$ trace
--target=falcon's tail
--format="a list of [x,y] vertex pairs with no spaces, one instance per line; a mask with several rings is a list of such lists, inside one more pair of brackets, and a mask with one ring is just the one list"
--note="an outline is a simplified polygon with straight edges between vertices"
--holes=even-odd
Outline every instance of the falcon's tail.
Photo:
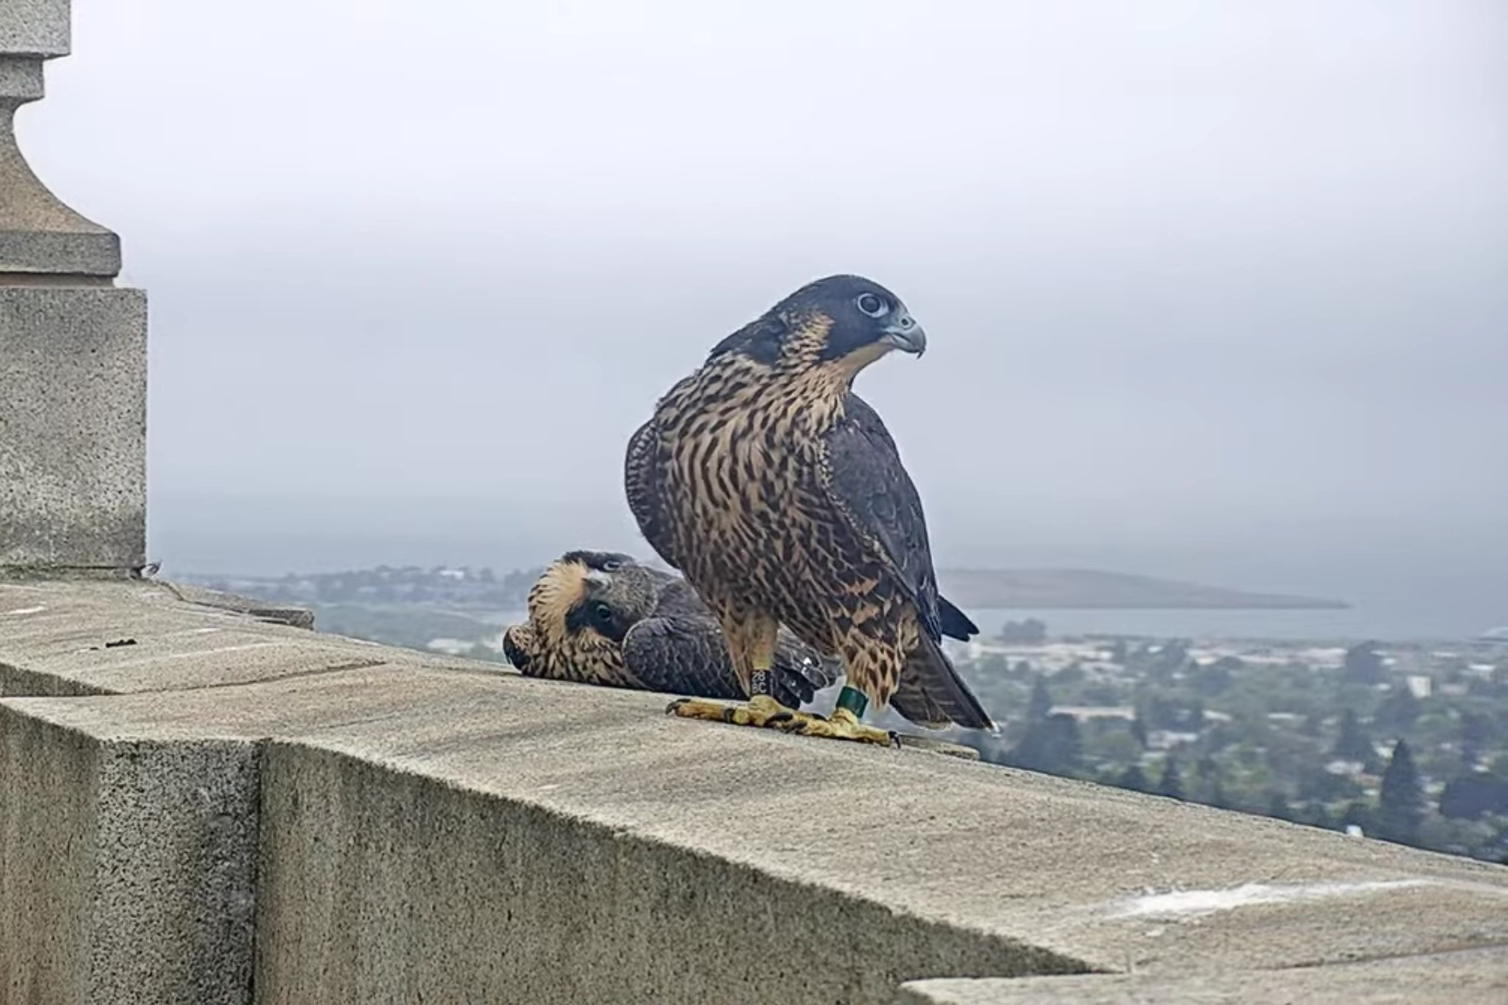
[[890,700],[891,707],[908,720],[930,729],[942,729],[954,724],[967,728],[989,730],[995,729],[991,718],[956,670],[938,643],[923,634],[917,646],[911,653],[901,675],[899,687]]
[[981,629],[965,613],[944,597],[938,595],[938,612],[942,634],[966,642],[974,635],[978,634]]

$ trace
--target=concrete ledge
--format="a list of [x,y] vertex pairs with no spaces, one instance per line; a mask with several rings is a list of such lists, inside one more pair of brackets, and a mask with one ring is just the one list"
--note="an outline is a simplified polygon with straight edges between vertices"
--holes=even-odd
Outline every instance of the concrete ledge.
[[[1508,942],[1508,868],[916,751],[881,750],[667,718],[662,697],[522,678],[489,666],[354,643],[183,602],[155,584],[28,584],[0,588],[0,612],[45,607],[0,623],[0,654],[13,682],[45,682],[50,696],[0,700],[0,984],[15,1000],[300,1003],[463,1000],[850,1003],[1009,1001],[1099,1002],[1150,988],[1174,1001],[1246,1001],[1209,996],[1268,988],[1269,970],[1338,988],[1378,957],[1484,961],[1445,990],[1479,989]],[[88,648],[110,634],[136,637],[140,647]],[[1363,979],[1351,1001],[1390,1000]],[[221,960],[213,975],[194,961]]]
[[245,1002],[250,985],[256,803],[256,747],[248,742],[121,740],[59,728],[43,720],[0,714],[0,979],[1,1001],[128,1003],[148,1000],[155,989],[173,989],[173,1001],[212,1003]]
[[975,932],[890,909],[882,902],[836,891],[622,825],[566,813],[533,800],[495,797],[409,772],[394,772],[358,757],[276,743],[268,752],[258,949],[258,995],[267,1002],[369,1001],[389,994],[403,1001],[457,1001],[500,996],[524,1002],[885,1002],[906,977],[937,972],[994,974],[1080,972],[1085,965],[994,933]]
[[1182,976],[1116,975],[1034,978],[1018,980],[933,980],[907,983],[900,1005],[1147,1005],[1270,1005],[1289,1002],[1305,1005],[1353,1005],[1364,1002],[1406,1003],[1410,1005],[1484,1005],[1508,1000],[1508,948],[1498,948],[1378,960],[1316,968],[1293,968],[1250,972],[1197,974]]
[[223,594],[162,582],[134,581],[37,581],[0,583],[0,696],[71,696],[179,690],[244,683],[368,666],[459,667],[473,671],[490,666],[308,631],[313,616],[303,619],[298,609],[269,606]]

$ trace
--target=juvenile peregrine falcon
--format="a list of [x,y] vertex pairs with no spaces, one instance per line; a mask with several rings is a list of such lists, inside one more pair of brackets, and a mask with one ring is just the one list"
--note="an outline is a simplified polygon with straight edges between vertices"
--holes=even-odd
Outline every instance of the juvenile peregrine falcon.
[[[524,675],[586,683],[733,700],[743,696],[716,621],[682,578],[641,564],[629,555],[614,552],[574,550],[553,561],[531,589],[528,600],[529,621],[504,632],[504,652]],[[784,631],[777,643],[774,666],[776,697],[796,707],[813,699],[815,692],[836,682],[838,667]]]
[[[897,296],[871,280],[855,276],[833,276],[808,284],[714,347],[701,368],[675,384],[629,441],[625,459],[625,491],[639,527],[657,554],[680,571],[719,620],[748,703],[732,707],[683,699],[669,706],[677,715],[878,743],[890,743],[891,735],[859,722],[869,704],[891,705],[907,719],[929,727],[993,728],[993,723],[940,648],[943,634],[967,640],[979,628],[938,592],[921,500],[879,415],[850,389],[856,374],[895,348],[921,356],[926,336]],[[841,657],[846,683],[830,720],[785,708],[772,694],[769,674],[777,629],[782,623],[817,651]]]

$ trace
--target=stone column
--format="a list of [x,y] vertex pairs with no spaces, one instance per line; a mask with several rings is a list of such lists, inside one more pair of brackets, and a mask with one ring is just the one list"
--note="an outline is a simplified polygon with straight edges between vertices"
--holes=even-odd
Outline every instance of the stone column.
[[144,291],[114,286],[120,267],[119,237],[64,205],[32,172],[17,146],[13,120],[18,107],[43,97],[43,62],[70,53],[70,0],[0,0],[0,573],[128,576],[145,562],[146,297]]

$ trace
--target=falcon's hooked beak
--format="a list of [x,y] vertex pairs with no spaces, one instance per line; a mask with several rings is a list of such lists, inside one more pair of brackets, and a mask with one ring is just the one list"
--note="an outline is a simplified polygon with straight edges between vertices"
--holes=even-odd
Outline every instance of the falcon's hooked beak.
[[890,321],[882,329],[883,335],[880,341],[903,351],[920,357],[926,349],[926,337],[924,329],[912,318],[904,306],[898,307]]

